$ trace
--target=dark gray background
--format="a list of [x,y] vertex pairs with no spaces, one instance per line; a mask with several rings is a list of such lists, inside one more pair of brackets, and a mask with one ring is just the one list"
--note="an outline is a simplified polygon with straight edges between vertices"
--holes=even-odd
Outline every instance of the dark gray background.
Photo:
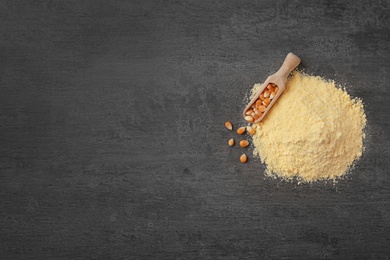
[[[388,1],[196,1],[0,1],[0,259],[390,259],[390,203],[389,151],[390,7]],[[244,124],[241,111],[244,107],[244,97],[254,82],[260,82],[277,69],[289,50],[302,57],[301,69],[332,79],[346,86],[350,95],[364,99],[368,121],[364,155],[347,178],[337,183],[296,184],[265,178],[263,165],[255,158],[244,165],[237,162],[242,149],[227,147],[227,140],[235,134],[224,129],[225,121],[230,120],[237,125]]]

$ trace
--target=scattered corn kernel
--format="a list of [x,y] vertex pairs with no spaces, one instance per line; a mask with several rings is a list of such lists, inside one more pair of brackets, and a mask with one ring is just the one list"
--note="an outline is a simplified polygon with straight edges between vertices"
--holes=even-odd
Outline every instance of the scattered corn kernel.
[[229,146],[233,146],[235,142],[234,143],[234,139],[230,139],[228,142]]
[[225,127],[230,130],[232,130],[232,123],[228,121],[225,123]]
[[242,135],[245,131],[245,127],[241,127],[237,129],[237,133],[240,135]]
[[240,157],[240,162],[242,163],[246,163],[247,161],[247,156],[244,154],[243,153]]
[[250,143],[246,140],[241,140],[240,142],[240,146],[243,148],[247,147],[249,144]]
[[247,126],[246,130],[248,134],[249,132],[250,135],[254,135],[256,132],[255,128],[251,127],[252,126]]

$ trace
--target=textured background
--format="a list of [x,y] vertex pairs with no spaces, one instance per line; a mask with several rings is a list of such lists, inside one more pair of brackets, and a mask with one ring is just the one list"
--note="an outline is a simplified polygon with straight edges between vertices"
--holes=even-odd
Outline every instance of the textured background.
[[[390,100],[389,91],[390,67],[390,1],[180,1],[49,1],[2,1],[0,9],[0,259],[390,259],[390,155],[389,126]],[[333,79],[346,86],[350,94],[364,100],[368,119],[366,151],[352,173],[338,184],[322,183],[299,185],[266,178],[263,165],[256,158],[243,165],[237,161],[242,150],[228,148],[227,141],[233,134],[223,127],[225,120],[244,125],[241,114],[244,104],[244,96],[253,83],[260,82],[277,69],[289,50],[302,57],[302,68],[311,73]]]

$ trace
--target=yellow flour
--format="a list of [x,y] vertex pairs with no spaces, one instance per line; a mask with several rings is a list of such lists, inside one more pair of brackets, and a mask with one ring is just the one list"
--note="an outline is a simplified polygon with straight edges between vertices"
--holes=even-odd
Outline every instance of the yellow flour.
[[[334,81],[327,81],[320,77],[309,75],[295,71],[289,79],[282,95],[261,123],[254,125],[257,131],[253,138],[255,156],[260,156],[262,162],[267,165],[267,174],[289,179],[295,177],[304,182],[310,182],[322,179],[334,179],[345,174],[354,161],[362,155],[362,151],[366,118],[361,100],[352,98],[344,91],[336,86]],[[252,90],[252,97],[260,87],[260,84],[255,84]]]

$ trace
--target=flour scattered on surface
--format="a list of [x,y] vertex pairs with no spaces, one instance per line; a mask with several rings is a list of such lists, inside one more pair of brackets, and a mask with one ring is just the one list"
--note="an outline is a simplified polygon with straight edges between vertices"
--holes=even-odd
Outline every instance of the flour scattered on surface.
[[[291,179],[295,177],[304,182],[311,182],[324,179],[333,180],[345,174],[354,162],[362,155],[364,134],[364,128],[366,124],[366,118],[362,101],[358,99],[353,99],[333,81],[326,80],[317,76],[311,76],[296,70],[289,79],[283,93],[263,121],[254,125],[256,133],[253,137],[254,155],[260,157],[262,162],[267,165],[267,175]],[[249,95],[253,96],[262,85],[255,83]]]

